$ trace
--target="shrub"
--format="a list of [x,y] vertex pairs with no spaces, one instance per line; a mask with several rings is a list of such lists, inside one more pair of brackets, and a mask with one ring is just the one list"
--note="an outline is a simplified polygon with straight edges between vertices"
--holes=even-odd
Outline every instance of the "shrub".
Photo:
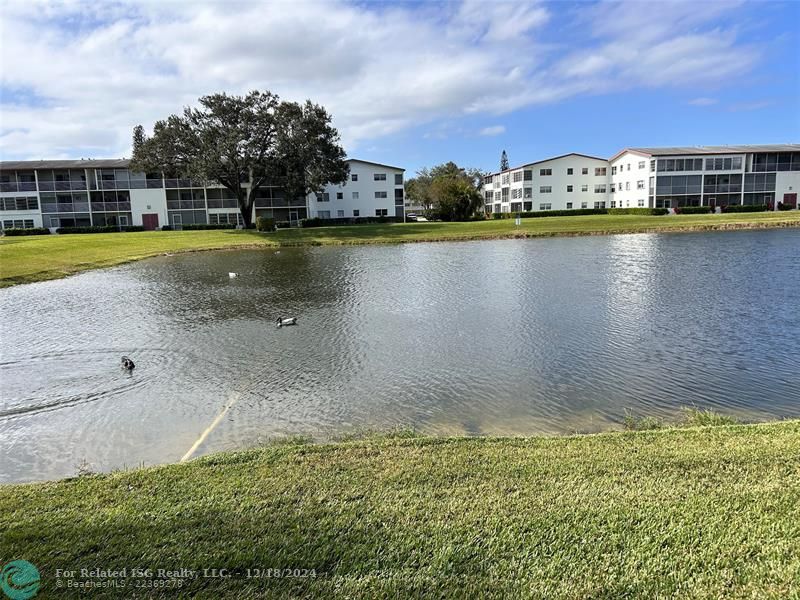
[[182,226],[182,230],[208,230],[231,229],[235,229],[237,225],[229,223],[222,223],[220,224],[187,224]]
[[256,227],[258,231],[273,231],[276,229],[275,222],[275,218],[263,217],[257,217],[256,222]]
[[768,210],[768,206],[764,204],[758,205],[731,205],[722,207],[722,212],[725,213],[756,212],[760,212]]
[[556,210],[532,211],[527,211],[516,213],[492,213],[493,219],[507,219],[519,217],[524,218],[549,217],[591,215],[608,214],[608,209],[578,209]]
[[9,236],[18,236],[41,235],[45,235],[50,234],[50,230],[48,228],[36,227],[34,228],[9,228],[3,230],[4,235]]
[[685,207],[679,207],[675,208],[675,214],[707,214],[711,212],[711,207],[707,206],[687,206]]
[[275,223],[276,230],[277,229],[286,229],[291,227],[291,223],[288,221],[280,221]]
[[397,217],[357,217],[335,218],[329,218],[325,219],[319,218],[310,218],[301,220],[301,226],[304,228],[328,226],[347,225],[369,224],[382,223],[393,223],[397,222]]
[[795,206],[781,202],[779,202],[777,206],[778,210],[783,211],[794,210]]
[[135,232],[144,231],[144,226],[125,226],[121,227],[115,226],[80,226],[78,227],[61,227],[55,230],[57,234],[84,234],[103,233],[126,232]]
[[160,228],[161,231],[172,231],[173,229],[172,227],[168,225],[165,225]]
[[669,211],[665,208],[654,208],[636,207],[634,208],[612,208],[607,210],[608,214],[615,215],[640,215],[657,216],[666,215]]

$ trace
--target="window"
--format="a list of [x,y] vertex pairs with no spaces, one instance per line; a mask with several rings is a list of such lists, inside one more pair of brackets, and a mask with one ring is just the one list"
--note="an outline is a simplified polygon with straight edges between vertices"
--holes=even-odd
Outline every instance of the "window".
[[581,186],[581,192],[588,192],[588,184],[587,186],[586,184]]
[[343,200],[343,192],[337,192],[336,195],[336,199],[339,200]]
[[582,175],[588,175],[588,168],[584,167],[581,171]]
[[358,209],[354,209],[353,212],[353,216],[355,217],[359,217],[360,215],[360,211]]
[[655,171],[656,163],[656,161],[655,160],[651,160],[650,163],[650,171],[653,172]]
[[568,209],[572,209],[573,207],[573,203],[571,202],[567,202],[566,204],[566,208]]
[[644,199],[639,199],[637,202],[638,207],[644,207],[645,203]]
[[375,191],[373,196],[377,199],[384,199],[388,198],[388,195],[386,191]]
[[582,202],[581,205],[581,209],[586,209],[588,205],[588,203],[587,202]]
[[512,174],[512,181],[515,182],[521,182],[523,179],[523,175],[522,171],[517,171],[513,173]]
[[630,181],[626,181],[628,182],[625,182],[625,190],[628,191],[630,190]]
[[514,213],[517,213],[522,211],[522,203],[520,202],[515,202],[510,204],[510,211]]
[[573,192],[573,187],[572,185],[568,185],[566,189],[567,192]]
[[394,181],[395,185],[403,185],[403,174],[395,174],[394,177]]
[[386,209],[375,209],[375,216],[382,217],[384,217],[388,215],[388,210]]
[[552,169],[548,168],[549,169],[540,169],[540,176],[551,176],[552,174]]
[[596,184],[594,188],[594,193],[606,193],[606,185],[604,184]]
[[539,210],[551,210],[552,206],[552,204],[550,203],[540,203],[539,206]]
[[616,166],[612,166],[612,175],[615,175],[617,172],[617,168]]
[[524,181],[532,181],[532,170],[525,170],[524,173]]
[[627,165],[627,169],[625,170],[630,171],[631,169],[631,163],[628,163]]
[[597,201],[599,202],[594,202],[594,208],[597,209],[602,208],[606,208],[606,204],[605,201]]
[[38,198],[34,196],[30,197],[18,197],[0,198],[0,210],[12,211],[15,210],[23,211],[30,210],[38,210]]
[[374,176],[374,181],[386,181],[386,174],[384,173],[375,173]]
[[355,182],[358,181],[358,174],[356,173],[351,173],[351,181]]
[[551,193],[552,191],[552,186],[540,186],[539,191],[539,193],[543,193],[541,194],[547,193]]
[[524,198],[532,198],[532,188],[528,187],[524,188]]
[[645,189],[645,184],[644,180],[637,180],[637,190],[641,190]]
[[34,227],[34,221],[31,219],[15,219],[13,220],[4,220],[2,223],[2,228],[7,229],[25,229]]
[[317,217],[323,219],[329,219],[330,217],[330,211],[317,211]]
[[337,218],[342,218],[346,215],[344,215],[344,210],[337,210]]
[[573,168],[567,168],[567,175],[573,175]]
[[597,169],[596,167],[594,172],[595,176],[605,176],[607,173],[607,169],[604,167],[598,167]]
[[[610,192],[612,193],[616,193],[617,189],[616,187],[616,183],[611,183],[610,188]],[[622,185],[620,182],[620,191],[622,186]]]
[[352,192],[352,199],[354,200],[358,200],[359,198],[359,192],[354,192],[356,191]]
[[646,161],[639,161],[638,164],[638,169],[645,169],[646,167]]
[[[616,204],[617,204],[615,200],[612,200],[610,204],[611,209],[612,208],[616,208]],[[621,206],[621,201],[620,204]]]
[[522,198],[522,196],[523,190],[520,188],[515,189],[511,190],[511,198],[513,199],[517,199]]
[[329,193],[325,192],[326,193],[318,193],[316,194],[317,202],[328,202],[329,200]]
[[501,184],[504,185],[508,185],[509,183],[509,174],[504,174],[502,175],[501,176]]

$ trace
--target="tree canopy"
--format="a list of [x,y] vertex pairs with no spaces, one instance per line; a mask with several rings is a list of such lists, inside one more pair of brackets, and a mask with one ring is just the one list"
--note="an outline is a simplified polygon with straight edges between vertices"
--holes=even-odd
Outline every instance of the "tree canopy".
[[152,136],[147,137],[141,124],[134,128],[132,169],[148,172],[159,171],[174,176],[185,176],[207,182],[218,182],[236,195],[244,223],[249,226],[252,220],[252,209],[258,190],[269,184],[282,186],[288,199],[304,198],[309,192],[321,190],[326,183],[343,183],[349,174],[338,132],[331,124],[331,116],[323,107],[307,101],[303,104],[279,101],[278,96],[268,91],[253,91],[242,97],[221,93],[204,96],[199,99],[200,108],[185,107],[182,115],[172,115],[155,123]]
[[464,220],[473,216],[483,206],[480,191],[484,174],[481,170],[473,168],[463,168],[451,161],[429,168],[424,168],[417,172],[415,177],[407,180],[405,187],[406,197],[415,204],[421,205],[431,216],[445,220]]

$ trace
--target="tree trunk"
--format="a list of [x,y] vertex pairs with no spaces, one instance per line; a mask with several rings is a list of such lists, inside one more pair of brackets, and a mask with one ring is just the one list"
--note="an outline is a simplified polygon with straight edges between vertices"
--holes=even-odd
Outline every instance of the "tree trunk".
[[245,229],[251,228],[252,222],[253,202],[254,196],[254,190],[251,190],[250,193],[246,193],[245,190],[240,187],[237,192],[238,202]]

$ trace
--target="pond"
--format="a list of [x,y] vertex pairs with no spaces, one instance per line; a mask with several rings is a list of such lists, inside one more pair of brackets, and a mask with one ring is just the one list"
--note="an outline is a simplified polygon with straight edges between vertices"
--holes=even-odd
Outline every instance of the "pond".
[[[626,414],[674,419],[685,406],[711,408],[752,421],[800,414],[800,229],[690,234],[654,234],[451,243],[233,251],[166,256],[55,281],[0,290],[2,347],[0,361],[0,482],[27,481],[74,475],[82,463],[100,471],[173,461],[219,450],[243,448],[288,435],[309,435],[323,439],[363,429],[407,427],[431,434],[518,435],[599,431],[620,425]],[[121,355],[131,356],[137,366],[130,376],[119,367]],[[298,316],[298,326],[276,328],[278,316]]]

